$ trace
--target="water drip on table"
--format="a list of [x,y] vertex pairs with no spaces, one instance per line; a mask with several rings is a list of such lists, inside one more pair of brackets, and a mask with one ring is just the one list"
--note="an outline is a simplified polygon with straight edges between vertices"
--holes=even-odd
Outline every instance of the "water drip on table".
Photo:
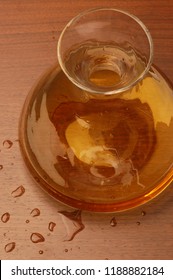
[[0,170],[4,169],[3,168],[3,165],[0,165]]
[[14,250],[16,245],[16,243],[14,242],[9,242],[11,243],[6,244],[4,248],[6,253],[8,253]]
[[146,215],[146,212],[145,211],[141,211],[141,215],[144,216]]
[[56,223],[52,222],[50,222],[48,226],[49,231],[53,232],[54,229],[56,225]]
[[117,224],[116,218],[114,216],[110,221],[110,225],[113,227],[115,227]]
[[40,249],[39,254],[43,254],[44,253],[42,249],[41,251]]
[[13,142],[9,140],[5,140],[3,143],[4,148],[8,149],[12,147],[13,143]]
[[82,222],[81,214],[81,210],[76,210],[72,212],[64,211],[58,211],[59,214],[61,214],[63,223],[64,223],[67,233],[67,238],[63,241],[72,241],[76,235],[77,234],[85,228],[84,224]]
[[25,188],[21,185],[13,191],[12,190],[11,194],[14,198],[22,196],[25,192]]
[[40,210],[38,208],[34,208],[30,213],[31,216],[34,217],[41,215],[40,214]]
[[46,241],[45,240],[45,238],[43,237],[44,236],[39,233],[32,233],[30,237],[30,240],[34,243],[38,243]]
[[141,223],[138,221],[135,223],[139,226]]
[[5,213],[1,216],[1,221],[4,223],[8,222],[10,218],[10,214],[7,212]]

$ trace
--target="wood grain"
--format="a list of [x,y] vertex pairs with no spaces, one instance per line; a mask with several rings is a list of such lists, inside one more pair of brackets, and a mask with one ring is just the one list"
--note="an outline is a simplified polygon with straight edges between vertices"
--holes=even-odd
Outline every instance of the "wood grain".
[[[144,206],[131,211],[117,214],[106,214],[82,213],[82,220],[85,227],[72,241],[63,242],[66,235],[66,230],[61,216],[58,211],[68,209],[46,195],[33,181],[24,164],[20,152],[18,138],[18,128],[19,118],[24,101],[31,87],[46,70],[57,60],[56,53],[56,46],[60,32],[68,21],[83,10],[96,7],[114,7],[128,11],[136,15],[144,22],[151,32],[154,43],[154,62],[167,76],[171,81],[173,70],[173,0],[153,0],[149,1],[145,0],[108,1],[100,0],[90,1],[46,0],[6,0],[0,0],[0,118],[1,122],[0,129],[0,188],[1,192],[0,211],[1,216],[5,213],[9,213],[11,218],[5,223],[0,220],[0,259],[7,259],[130,259],[173,259],[173,202],[173,196],[172,185],[156,199]],[[31,243],[30,236],[35,232],[44,235],[45,241],[40,243]],[[21,197],[13,197],[12,192],[21,185],[26,189]],[[15,249],[7,253],[4,248],[7,244],[15,241]],[[30,212],[36,207],[41,211],[39,216],[33,217]],[[52,233],[48,228],[50,221],[56,224]],[[115,216],[117,223],[115,227],[110,226],[110,221]],[[13,145],[9,148],[3,142],[9,139]],[[146,215],[142,215],[142,211],[146,211]],[[43,254],[38,253],[43,249]]]

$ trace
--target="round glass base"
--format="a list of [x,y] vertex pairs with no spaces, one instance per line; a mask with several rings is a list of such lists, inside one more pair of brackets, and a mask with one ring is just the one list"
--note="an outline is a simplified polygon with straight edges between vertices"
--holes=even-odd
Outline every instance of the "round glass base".
[[152,199],[164,190],[173,179],[173,150],[172,146],[173,126],[173,90],[160,73],[153,68],[143,80],[130,90],[115,95],[105,96],[101,94],[92,94],[78,88],[69,81],[58,65],[55,65],[41,78],[28,95],[21,116],[19,129],[21,148],[25,161],[34,179],[52,196],[59,201],[75,208],[98,212],[113,212],[127,210],[142,204]]

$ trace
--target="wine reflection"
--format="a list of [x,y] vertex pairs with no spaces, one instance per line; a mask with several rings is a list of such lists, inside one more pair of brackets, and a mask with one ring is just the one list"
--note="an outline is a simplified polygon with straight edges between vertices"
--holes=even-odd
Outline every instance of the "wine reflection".
[[[101,95],[93,95],[81,90],[72,84],[57,66],[40,82],[40,88],[36,88],[31,97],[29,108],[26,113],[26,123],[25,139],[28,146],[23,148],[29,150],[29,163],[32,172],[40,178],[42,184],[51,195],[66,203],[78,208],[91,209],[98,211],[110,211],[108,204],[123,203],[140,197],[140,202],[145,201],[147,195],[155,189],[160,188],[156,193],[169,181],[172,175],[172,170],[173,153],[171,145],[171,140],[173,133],[173,97],[171,88],[157,71],[153,67],[146,77],[132,89],[120,94],[107,96]],[[113,211],[118,208],[113,206]]]

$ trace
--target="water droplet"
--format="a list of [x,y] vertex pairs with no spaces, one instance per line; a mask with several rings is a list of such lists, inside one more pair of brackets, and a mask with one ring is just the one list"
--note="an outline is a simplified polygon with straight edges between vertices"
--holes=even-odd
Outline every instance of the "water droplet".
[[67,253],[68,251],[68,249],[63,250]]
[[22,185],[20,186],[16,189],[14,191],[13,190],[11,194],[14,198],[22,196],[25,192],[25,189]]
[[45,238],[39,233],[32,233],[30,237],[30,240],[34,243],[38,243],[46,241],[45,240]]
[[48,226],[49,231],[53,232],[54,229],[56,225],[56,223],[52,222],[50,222]]
[[40,214],[40,210],[38,208],[34,208],[30,213],[31,216],[34,217],[41,215]]
[[14,249],[16,245],[16,243],[15,242],[11,242],[11,243],[6,244],[4,249],[6,249],[4,250],[8,253],[14,250]]
[[141,215],[144,216],[146,215],[146,212],[145,211],[141,211]]
[[24,222],[28,223],[31,221],[27,220]]
[[138,225],[138,227],[141,223],[139,221],[135,223]]
[[81,210],[76,210],[72,212],[64,211],[58,211],[58,213],[62,215],[62,220],[64,224],[67,231],[67,238],[63,241],[69,241],[73,240],[77,233],[78,233],[84,229],[85,227],[83,223],[82,224],[81,214]]
[[113,217],[110,222],[110,224],[113,228],[114,227],[117,225],[117,221],[116,221],[115,217]]
[[41,250],[40,249],[39,254],[43,254],[43,250]]
[[0,165],[0,170],[4,169],[3,168],[3,165]]
[[13,144],[13,142],[9,140],[5,140],[3,143],[3,146],[7,149],[11,148]]
[[8,222],[10,218],[10,214],[7,212],[5,213],[1,216],[1,221],[4,223]]

